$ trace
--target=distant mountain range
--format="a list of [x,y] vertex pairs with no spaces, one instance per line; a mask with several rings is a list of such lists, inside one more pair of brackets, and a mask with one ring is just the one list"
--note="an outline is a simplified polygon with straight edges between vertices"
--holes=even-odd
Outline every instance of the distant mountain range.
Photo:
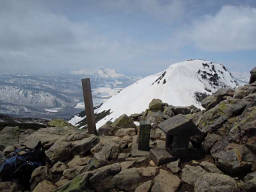
[[86,77],[90,78],[93,91],[93,96],[95,105],[98,105],[118,92],[122,89],[135,81],[137,77],[128,77],[118,73],[111,69],[101,69],[92,73],[86,73],[78,72],[66,75],[50,76],[26,75],[15,74],[17,75],[3,74],[0,75],[0,113],[12,115],[20,117],[54,118],[61,118],[68,119],[75,114],[84,109],[81,84],[81,79]]

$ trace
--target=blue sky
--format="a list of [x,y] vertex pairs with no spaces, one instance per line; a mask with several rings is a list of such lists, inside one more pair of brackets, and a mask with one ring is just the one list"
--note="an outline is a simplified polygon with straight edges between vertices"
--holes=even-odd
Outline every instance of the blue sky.
[[224,64],[232,71],[247,72],[256,65],[256,0],[228,0],[224,1],[218,0],[99,0],[18,0],[0,0],[0,72],[5,73],[30,73],[39,74],[70,73],[74,71],[93,71],[99,68],[113,68],[122,73],[144,75],[160,71],[173,63],[192,58],[209,60]]

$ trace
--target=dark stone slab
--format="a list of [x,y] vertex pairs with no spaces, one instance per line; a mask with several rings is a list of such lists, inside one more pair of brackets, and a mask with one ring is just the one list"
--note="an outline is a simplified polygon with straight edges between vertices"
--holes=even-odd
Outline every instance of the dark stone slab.
[[172,161],[176,160],[175,156],[174,158],[170,153],[168,153],[166,149],[160,148],[154,148],[150,150],[150,157],[154,162],[155,164],[159,166],[160,165],[171,162]]
[[196,134],[200,134],[200,131],[193,122],[192,119],[189,118],[184,115],[179,114],[166,120],[159,124],[160,129],[162,129],[166,134],[171,135],[179,135],[188,136],[192,136]]
[[151,125],[146,123],[147,122],[140,122],[140,126],[138,140],[138,149],[141,150],[145,151],[149,151],[150,147],[149,148],[150,137]]

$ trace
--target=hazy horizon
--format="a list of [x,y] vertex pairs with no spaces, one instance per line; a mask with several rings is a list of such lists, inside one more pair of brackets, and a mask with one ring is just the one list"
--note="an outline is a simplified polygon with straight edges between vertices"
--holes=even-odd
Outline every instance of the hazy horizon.
[[29,0],[24,1],[16,0],[1,0],[0,5],[0,73],[17,74],[39,74],[43,75],[68,74],[74,71],[85,70],[94,71],[100,68],[114,69],[119,73],[133,75],[146,75],[158,72],[166,68],[171,64],[189,59],[202,59],[224,64],[233,72],[248,72],[255,66],[256,56],[255,52],[256,48],[256,2],[252,0],[241,1],[237,0],[218,1],[184,0],[102,0],[97,1],[87,0],[72,1],[68,0],[41,0],[37,1]]

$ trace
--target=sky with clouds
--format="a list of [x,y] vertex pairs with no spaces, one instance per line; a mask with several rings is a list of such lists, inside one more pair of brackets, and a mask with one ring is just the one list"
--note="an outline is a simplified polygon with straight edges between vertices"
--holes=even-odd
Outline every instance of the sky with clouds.
[[42,74],[69,73],[73,71],[85,70],[92,71],[99,68],[113,68],[122,73],[140,75],[144,75],[161,71],[172,63],[192,58],[209,60],[224,64],[232,71],[247,72],[256,65],[256,0],[250,0],[131,0],[26,0],[0,0],[0,72],[5,73],[27,73]]

